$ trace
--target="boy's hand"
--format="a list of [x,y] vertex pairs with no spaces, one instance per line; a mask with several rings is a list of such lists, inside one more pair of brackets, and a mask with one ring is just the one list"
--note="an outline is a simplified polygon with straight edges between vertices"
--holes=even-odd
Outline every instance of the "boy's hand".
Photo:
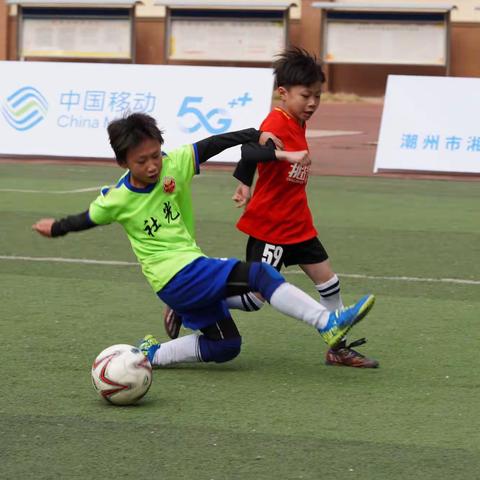
[[32,224],[32,229],[36,231],[43,236],[47,237],[51,237],[52,235],[51,234],[52,226],[55,221],[55,219],[51,218],[47,218],[37,221],[33,226]]
[[236,207],[239,208],[243,206],[246,206],[250,199],[251,195],[250,191],[250,187],[242,183],[240,183],[237,187],[235,192],[233,196],[232,195],[232,200],[236,203]]
[[298,163],[303,166],[307,166],[311,165],[311,159],[307,150],[302,151],[287,152],[283,151],[275,151],[277,159],[281,160],[285,160],[291,163]]
[[259,138],[259,144],[264,145],[266,144],[268,140],[272,140],[275,145],[276,149],[283,150],[284,146],[282,141],[277,137],[273,134],[269,132],[262,132]]

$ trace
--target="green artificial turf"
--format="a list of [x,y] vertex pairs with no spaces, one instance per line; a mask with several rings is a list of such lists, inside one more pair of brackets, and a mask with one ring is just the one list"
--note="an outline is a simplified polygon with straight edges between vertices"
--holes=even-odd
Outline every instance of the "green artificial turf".
[[[49,257],[136,262],[120,226],[103,227],[57,239],[45,239],[31,231],[31,224],[38,218],[84,211],[97,193],[50,193],[111,184],[122,172],[116,167],[33,164],[0,164],[0,336],[2,343],[0,371],[2,382],[0,409],[0,479],[140,478],[213,480],[248,479],[476,479],[480,471],[480,437],[477,417],[480,386],[478,371],[480,284],[480,223],[478,214],[480,183],[372,178],[310,177],[309,200],[321,238],[341,279],[344,301],[349,304],[366,292],[376,293],[378,302],[367,319],[352,331],[352,339],[367,335],[369,342],[360,351],[379,359],[381,366],[378,370],[359,370],[324,366],[325,345],[312,329],[265,306],[259,313],[234,313],[244,341],[241,356],[226,365],[196,364],[155,371],[151,390],[138,406],[122,408],[101,403],[90,383],[90,363],[103,348],[116,343],[134,343],[148,332],[166,340],[162,324],[162,307],[137,266],[49,262],[15,259],[11,257]],[[193,181],[199,243],[208,255],[243,257],[245,238],[234,226],[239,213],[230,200],[236,181],[227,173],[208,171]],[[296,266],[285,270],[286,278],[315,296],[314,288]],[[43,193],[12,192],[6,189],[39,190]]]

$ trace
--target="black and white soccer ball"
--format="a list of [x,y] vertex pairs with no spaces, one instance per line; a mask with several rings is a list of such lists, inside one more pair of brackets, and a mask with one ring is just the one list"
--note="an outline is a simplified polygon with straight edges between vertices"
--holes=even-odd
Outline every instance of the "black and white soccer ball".
[[133,404],[142,398],[148,391],[151,385],[152,379],[152,368],[150,363],[140,350],[133,346],[125,344],[119,344],[108,347],[98,355],[93,363],[91,371],[92,383],[97,393],[105,400],[116,405],[129,405]]

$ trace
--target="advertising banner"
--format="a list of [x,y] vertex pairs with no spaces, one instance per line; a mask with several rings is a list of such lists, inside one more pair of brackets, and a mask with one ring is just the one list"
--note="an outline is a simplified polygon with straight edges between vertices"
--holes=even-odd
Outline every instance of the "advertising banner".
[[[270,110],[273,87],[272,69],[265,68],[202,67],[39,62],[9,62],[0,62],[0,154],[74,157],[113,158],[113,153],[109,144],[106,128],[109,122],[128,113],[141,112],[153,116],[164,133],[166,152],[181,145],[194,142],[212,135],[252,127],[257,128]],[[239,148],[235,147],[217,156],[212,160],[235,163],[239,158]]]
[[385,170],[409,170],[466,173],[480,173],[480,130],[478,122],[478,113],[480,109],[480,78],[472,78],[403,76],[389,76],[387,86],[374,171]]

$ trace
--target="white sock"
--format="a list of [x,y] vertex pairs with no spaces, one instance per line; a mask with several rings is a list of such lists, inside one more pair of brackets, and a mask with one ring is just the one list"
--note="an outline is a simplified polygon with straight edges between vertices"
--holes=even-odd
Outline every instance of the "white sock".
[[248,292],[244,294],[229,297],[225,300],[229,309],[235,309],[245,311],[258,311],[264,305],[264,301],[260,299],[252,292]]
[[330,313],[327,309],[304,292],[293,285],[285,282],[276,289],[270,299],[270,303],[274,308],[287,315],[303,321],[313,326],[318,329],[325,327],[328,321]]
[[161,344],[160,348],[155,352],[152,364],[158,366],[164,366],[181,363],[202,362],[199,349],[199,335],[195,334],[191,334]]
[[334,311],[343,307],[343,303],[341,298],[340,289],[340,284],[337,275],[335,275],[328,280],[328,281],[321,284],[315,286],[320,295],[320,303],[326,307],[330,311]]

